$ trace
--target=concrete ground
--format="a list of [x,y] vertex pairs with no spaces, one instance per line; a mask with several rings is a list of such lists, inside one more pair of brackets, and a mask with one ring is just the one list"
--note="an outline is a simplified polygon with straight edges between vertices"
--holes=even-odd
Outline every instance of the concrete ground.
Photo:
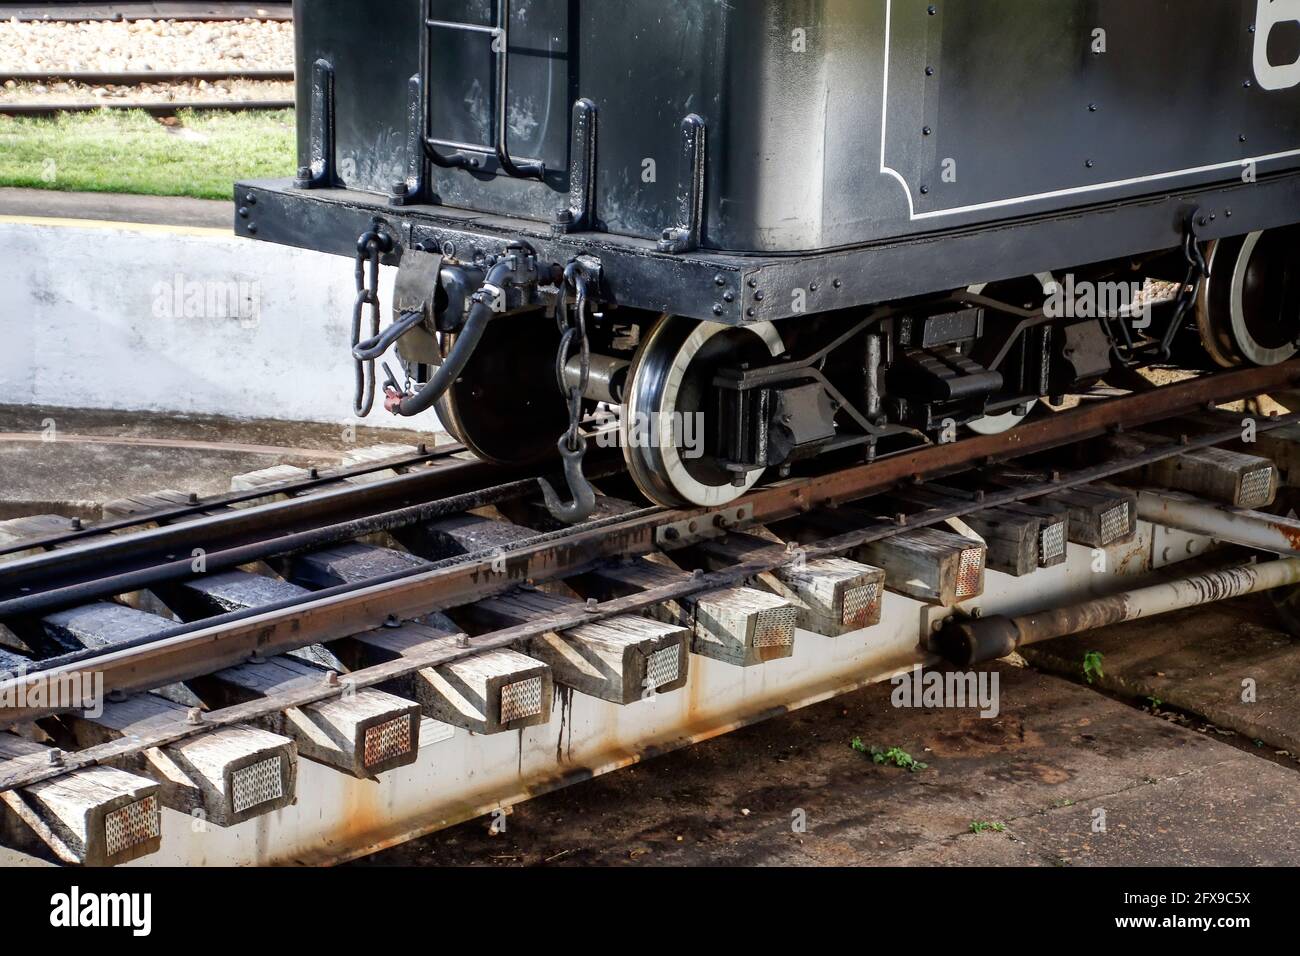
[[168,197],[99,193],[71,192],[16,187],[0,189],[0,216],[14,216],[28,218],[79,219],[225,229],[233,232],[234,206],[232,201],[205,200],[186,197]]
[[369,445],[446,441],[446,435],[364,427],[348,430],[338,425],[225,419],[208,416],[178,416],[110,411],[0,406],[0,519],[43,513],[97,519],[103,502],[166,489],[209,495],[228,491],[231,476],[280,464],[337,468],[346,452]]
[[[530,801],[505,818],[505,832],[492,835],[486,819],[467,823],[361,860],[356,865],[909,865],[1153,865],[1300,864],[1300,697],[1300,646],[1279,630],[1267,600],[1255,598],[1175,614],[1036,646],[1025,653],[1032,666],[998,665],[1001,713],[984,720],[974,710],[895,709],[889,684],[876,686]],[[0,518],[50,511],[94,516],[103,500],[167,488],[208,493],[227,489],[231,475],[278,463],[333,465],[353,444],[338,426],[0,407]],[[857,737],[866,747],[899,748],[929,766],[915,772],[875,762],[849,745]],[[356,445],[429,440],[429,435],[359,429]],[[1102,653],[1102,675],[1092,687],[1082,681],[1081,661],[1088,650]],[[41,440],[45,420],[54,420],[57,441]],[[1254,699],[1241,699],[1246,680]]]
[[[505,820],[505,833],[491,834],[488,819],[470,822],[370,857],[358,865],[404,864],[493,866],[546,865],[1125,865],[1300,865],[1300,791],[1296,769],[1259,758],[1218,737],[1160,719],[1074,683],[1026,668],[998,665],[1002,714],[986,720],[973,711],[898,709],[890,705],[891,686],[878,685],[520,805]],[[898,747],[929,766],[916,772],[876,764],[849,745],[855,736],[868,746]],[[971,832],[977,822],[1005,828]]]
[[1025,648],[1025,656],[1038,670],[1078,677],[1084,653],[1101,653],[1102,673],[1094,676],[1095,687],[1125,700],[1140,701],[1155,712],[1194,715],[1220,728],[1231,728],[1257,749],[1282,759],[1300,763],[1300,706],[1295,695],[1300,683],[1300,643],[1281,629],[1268,594],[1219,604],[1147,622],[1137,627],[1114,626]]

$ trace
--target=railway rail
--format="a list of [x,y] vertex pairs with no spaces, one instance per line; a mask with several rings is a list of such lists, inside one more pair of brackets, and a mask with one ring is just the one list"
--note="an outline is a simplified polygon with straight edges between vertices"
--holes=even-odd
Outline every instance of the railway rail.
[[[68,23],[152,19],[214,22],[250,19],[291,20],[291,3],[193,3],[173,2],[105,5],[81,3],[0,4],[0,18],[24,21],[51,21]],[[39,84],[65,82],[89,87],[236,81],[290,83],[295,78],[292,70],[252,69],[233,67],[223,69],[138,71],[72,70],[13,71],[0,73],[0,83]],[[50,95],[34,102],[0,103],[0,114],[18,116],[49,116],[102,109],[121,110],[142,110],[154,116],[171,116],[183,110],[251,111],[291,109],[296,105],[291,97],[233,100],[197,99],[171,102],[106,98],[91,102],[61,101]]]
[[[135,779],[117,812],[140,803],[162,753],[186,768],[191,784],[153,794],[168,808],[199,807],[221,830],[230,860],[251,860],[236,822],[286,807],[291,762],[307,816],[334,800],[360,800],[353,787],[379,778],[392,818],[328,823],[327,839],[295,818],[266,859],[310,859],[314,839],[329,860],[356,854],[904,669],[940,659],[981,660],[1005,633],[989,610],[1034,634],[1023,615],[1053,590],[1025,583],[1050,578],[1067,598],[1066,567],[1098,549],[1145,549],[1150,572],[1157,535],[1192,554],[1262,539],[1219,521],[1212,538],[1196,528],[1161,530],[1129,485],[1198,494],[1216,508],[1238,506],[1237,525],[1257,525],[1280,480],[1275,465],[1255,455],[1219,450],[1241,438],[1241,419],[1212,413],[1220,404],[1296,387],[1300,361],[1225,373],[1048,414],[1007,433],[926,446],[827,474],[789,478],[755,490],[725,508],[672,510],[602,497],[601,518],[558,531],[536,503],[536,474],[471,461],[448,447],[266,485],[214,499],[173,501],[104,523],[26,536],[0,548],[0,618],[29,646],[18,673],[0,683],[0,724],[29,731],[0,737],[0,790],[13,824],[2,841],[72,862],[121,862],[161,846],[161,816],[149,816],[138,840],[95,845],[60,831],[42,794],[110,767]],[[1217,596],[1286,584],[1294,575],[1257,575],[1227,551],[1215,564],[1233,582]],[[463,732],[456,768],[435,777],[419,749]],[[58,696],[81,680],[109,697],[103,717],[76,716],[79,703]],[[254,794],[230,774],[277,761],[282,777]],[[1258,420],[1259,435],[1285,435],[1300,414]],[[596,483],[617,488],[616,462],[593,463]],[[215,745],[225,739],[210,765],[182,755]],[[250,728],[277,738],[255,745],[233,741]],[[1062,456],[1082,442],[1095,453],[1083,465]],[[175,835],[169,853],[185,858],[186,839]],[[552,687],[559,703],[558,743],[552,719]]]
[[240,19],[289,20],[292,15],[292,4],[286,0],[266,0],[260,3],[226,2],[219,0],[161,0],[157,2],[132,2],[110,4],[72,1],[39,3],[11,2],[0,3],[0,15],[5,19],[16,18],[20,21],[35,21],[90,22],[108,20],[168,19],[172,20],[217,21]]
[[0,73],[0,85],[11,80],[18,83],[43,83],[61,81],[73,82],[85,85],[130,85],[142,83],[160,83],[204,80],[209,82],[221,80],[240,79],[259,81],[290,82],[295,78],[292,70],[243,70],[232,68],[221,70],[103,72],[99,71],[32,71]]
[[272,111],[293,108],[294,104],[291,100],[195,101],[165,102],[131,102],[107,100],[93,103],[38,103],[0,104],[0,115],[27,116],[50,116],[71,112],[91,112],[102,109],[110,109],[115,111],[140,110],[154,116],[171,116],[183,111],[214,111],[227,112]]

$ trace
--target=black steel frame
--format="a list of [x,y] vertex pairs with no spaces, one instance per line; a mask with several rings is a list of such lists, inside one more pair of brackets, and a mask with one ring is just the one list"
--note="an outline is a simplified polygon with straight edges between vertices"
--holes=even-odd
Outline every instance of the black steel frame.
[[[501,253],[510,241],[528,241],[543,262],[565,263],[579,254],[597,255],[604,265],[601,298],[612,304],[738,325],[894,301],[1004,279],[1179,247],[1192,220],[1202,241],[1288,225],[1300,220],[1300,170],[1261,177],[1255,182],[1173,191],[1157,195],[805,255],[746,255],[698,250],[682,253],[663,252],[655,242],[596,232],[560,232],[547,223],[432,205],[389,206],[384,196],[331,188],[300,189],[290,180],[243,182],[236,187],[235,233],[241,235],[348,257],[355,255],[356,239],[380,219],[399,242],[386,261],[398,262],[402,248],[418,244],[464,260]],[[796,290],[803,290],[804,311],[797,311]]]

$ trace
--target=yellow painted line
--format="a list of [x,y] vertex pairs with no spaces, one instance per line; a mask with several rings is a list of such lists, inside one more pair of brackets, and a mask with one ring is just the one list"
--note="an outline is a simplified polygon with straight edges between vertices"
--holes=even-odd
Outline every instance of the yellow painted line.
[[63,228],[98,229],[230,238],[234,236],[233,228],[227,229],[212,227],[202,227],[70,218],[21,216],[15,215],[0,215],[0,224],[32,225]]

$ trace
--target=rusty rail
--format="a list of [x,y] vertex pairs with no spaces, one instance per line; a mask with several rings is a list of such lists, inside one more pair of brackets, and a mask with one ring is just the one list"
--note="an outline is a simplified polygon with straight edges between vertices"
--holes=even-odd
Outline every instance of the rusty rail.
[[294,109],[294,100],[235,100],[141,101],[106,99],[88,103],[74,102],[0,103],[0,115],[21,116],[50,116],[74,112],[92,112],[100,110],[123,111],[139,110],[154,116],[171,116],[183,111],[215,111],[220,112],[275,111]]
[[[334,543],[518,496],[530,489],[537,472],[526,468],[508,468],[481,461],[456,461],[369,483],[276,502],[261,507],[233,510],[43,553],[9,562],[0,571],[0,618],[36,614],[193,575],[192,557],[196,550],[203,552],[206,569],[212,571]],[[593,457],[592,474],[613,467],[608,455],[602,461]],[[279,487],[256,490],[255,498],[284,493]]]
[[[446,443],[429,449],[421,445],[416,454],[357,466],[324,470],[311,468],[307,479],[278,484],[269,489],[259,488],[200,499],[196,495],[188,504],[155,509],[112,520],[95,522],[80,528],[56,534],[25,538],[20,541],[0,546],[0,556],[67,545],[76,541],[156,523],[162,524],[196,516],[263,498],[271,494],[291,496],[341,483],[349,478],[362,477],[384,470],[412,467],[449,458],[466,449],[458,443]],[[104,440],[94,435],[66,437],[60,435],[60,441],[83,440],[89,443]],[[154,443],[143,440],[133,440],[137,443]],[[16,563],[5,566],[11,571]],[[315,455],[315,450],[302,449]]]
[[[301,604],[235,621],[215,617],[181,632],[134,648],[116,648],[61,667],[29,673],[0,684],[0,723],[28,719],[58,711],[54,706],[31,704],[59,680],[75,674],[102,674],[105,690],[143,690],[240,662],[255,652],[270,654],[371,630],[394,616],[406,618],[486,597],[528,579],[554,578],[580,572],[603,558],[656,551],[653,531],[666,520],[711,519],[711,512],[676,513],[648,510],[634,516],[533,539],[505,555],[505,573],[495,573],[491,561],[475,555],[446,566],[351,588],[320,592]],[[929,449],[825,478],[795,480],[758,491],[746,499],[756,522],[778,520],[817,505],[832,505],[878,491],[910,475],[949,471],[993,458],[991,445],[1012,446],[1018,455],[1063,444],[1117,425],[1139,423],[1193,409],[1207,400],[1208,379],[1070,411],[1026,427],[1007,443],[995,436]],[[700,591],[722,587],[776,567],[791,558],[784,548],[777,546],[758,553],[742,565],[587,608],[549,616],[474,639],[465,648],[445,649],[354,672],[344,682],[357,687],[370,686],[425,666],[448,662],[535,635],[638,610]],[[154,746],[258,715],[337,696],[343,689],[322,686],[319,691],[284,699],[272,698],[209,714],[201,726],[160,728],[149,740],[104,745],[72,755],[61,769],[24,766],[15,761],[0,771],[0,790],[114,758],[122,747]],[[1193,448],[1208,447],[1236,438],[1236,431],[1210,435],[1082,470],[1039,485],[1010,489],[967,504],[919,516],[906,527],[921,527],[1009,501],[1024,500],[1126,471]],[[1289,368],[1216,375],[1215,400],[1223,401],[1273,388],[1296,377],[1296,363]],[[883,525],[846,533],[804,549],[804,555],[836,553],[904,529]],[[1263,430],[1295,422],[1300,415],[1260,423]]]

